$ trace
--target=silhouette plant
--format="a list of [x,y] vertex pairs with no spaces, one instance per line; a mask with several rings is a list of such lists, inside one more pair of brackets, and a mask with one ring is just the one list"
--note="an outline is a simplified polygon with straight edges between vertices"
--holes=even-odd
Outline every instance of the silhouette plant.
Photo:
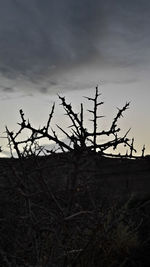
[[[143,266],[143,259],[138,258],[142,250],[149,259],[149,249],[147,253],[143,250],[149,246],[149,236],[140,239],[140,231],[145,231],[150,219],[145,207],[149,204],[149,199],[136,204],[132,198],[127,202],[128,192],[124,194],[124,189],[117,184],[120,194],[117,201],[114,189],[111,197],[110,184],[107,191],[107,182],[104,181],[103,170],[106,167],[101,157],[108,155],[107,149],[112,148],[116,149],[121,144],[129,147],[130,151],[128,157],[133,158],[134,146],[134,138],[130,141],[127,137],[129,130],[120,138],[120,129],[117,125],[118,121],[129,107],[129,103],[125,104],[123,108],[119,109],[108,130],[99,131],[99,121],[103,116],[98,114],[99,109],[104,103],[98,99],[100,95],[97,86],[94,98],[85,97],[94,104],[93,109],[87,110],[92,116],[93,130],[89,131],[85,126],[84,119],[84,108],[82,103],[80,113],[75,112],[71,104],[67,103],[64,97],[58,96],[71,124],[68,131],[64,130],[59,124],[55,126],[63,133],[69,142],[67,143],[59,138],[52,126],[51,122],[54,115],[55,104],[54,103],[45,126],[38,128],[33,127],[29,120],[25,120],[24,111],[20,110],[21,121],[19,125],[19,130],[15,133],[6,128],[8,142],[12,157],[14,149],[21,160],[11,159],[9,167],[9,174],[3,177],[6,184],[0,187],[1,193],[1,213],[3,217],[0,220],[1,237],[0,248],[0,266],[68,266],[72,267],[105,266],[132,266]],[[56,144],[56,148],[49,151],[38,143],[43,137]],[[20,136],[26,130],[30,130],[30,137],[20,140]],[[109,138],[107,142],[99,143],[98,139],[102,136]],[[34,157],[42,154],[55,153],[51,157]],[[58,146],[63,153],[55,154]],[[145,146],[143,146],[142,155],[144,157]],[[69,154],[64,152],[72,152],[73,156]],[[143,225],[143,217],[146,219]],[[29,156],[34,156],[26,160]]]
[[[18,123],[20,127],[19,131],[15,133],[11,131],[6,126],[6,131],[8,138],[9,142],[9,146],[11,149],[11,156],[12,154],[12,145],[15,150],[19,158],[26,157],[32,155],[38,155],[42,153],[45,154],[54,152],[57,150],[47,150],[43,147],[38,144],[38,141],[46,137],[50,141],[54,142],[59,148],[63,152],[70,152],[72,151],[77,152],[90,151],[99,152],[102,156],[106,155],[106,149],[113,148],[115,151],[119,144],[129,147],[130,151],[129,157],[133,157],[133,152],[137,152],[136,151],[133,145],[134,139],[131,140],[131,144],[127,136],[130,130],[130,128],[121,138],[119,135],[120,129],[117,125],[118,121],[123,115],[123,114],[129,107],[129,101],[120,110],[118,107],[118,111],[109,129],[100,131],[98,129],[98,120],[105,116],[98,115],[98,108],[105,103],[99,100],[100,95],[98,91],[98,87],[97,85],[94,98],[89,97],[85,97],[88,101],[92,101],[94,105],[93,109],[87,112],[92,113],[93,117],[91,120],[93,123],[93,132],[88,131],[84,124],[84,111],[82,102],[81,104],[81,109],[79,113],[77,113],[73,110],[72,105],[67,103],[65,97],[58,96],[65,111],[67,116],[70,120],[71,124],[69,127],[69,132],[65,130],[60,126],[56,124],[57,128],[63,133],[69,142],[69,145],[65,142],[60,139],[54,130],[51,126],[51,122],[54,114],[55,104],[53,104],[48,120],[45,126],[41,128],[36,128],[31,125],[30,121],[25,119],[24,113],[21,108],[20,111],[21,122]],[[29,137],[20,141],[18,138],[21,134],[26,128],[31,133]],[[102,143],[97,142],[99,136],[105,136],[110,140]],[[21,145],[23,148],[21,151]]]

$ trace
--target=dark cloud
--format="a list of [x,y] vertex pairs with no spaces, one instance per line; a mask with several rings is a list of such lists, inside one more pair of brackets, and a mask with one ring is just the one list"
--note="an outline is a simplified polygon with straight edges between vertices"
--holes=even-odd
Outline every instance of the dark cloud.
[[132,84],[137,82],[138,80],[138,78],[128,78],[124,79],[117,79],[119,80],[112,79],[114,80],[110,79],[112,80],[106,79],[108,80],[103,80],[101,81],[101,85],[106,84],[116,84],[114,85],[121,84],[119,85],[126,84]]
[[46,94],[48,92],[48,88],[44,87],[41,87],[40,90],[41,93]]
[[14,89],[10,87],[3,87],[3,92],[7,93],[11,93],[14,92]]
[[97,9],[97,5],[91,4],[91,1],[56,1],[58,0],[52,1],[47,0],[43,1],[11,0],[1,0],[0,19],[0,58],[2,63],[0,67],[1,71],[9,76],[14,75],[14,71],[20,72],[23,74],[30,76],[31,69],[35,74],[44,72],[48,69],[51,73],[55,71],[54,64],[58,69],[60,65],[69,65],[69,61],[71,63],[77,62],[87,57],[87,52],[93,54],[91,41],[94,40],[94,32],[97,27],[96,17]]
[[[100,64],[121,64],[119,65],[135,64],[147,61],[149,57],[148,54],[150,42],[149,34],[150,12],[150,4],[149,0],[135,0],[131,1],[115,0],[58,0],[0,0],[0,73],[11,79],[21,76],[21,78],[27,77],[34,82],[48,75],[54,76],[71,68],[77,67],[80,65],[87,65],[93,62]],[[44,87],[40,90],[44,92],[48,91]],[[57,78],[55,84],[49,84],[55,86],[57,83]]]

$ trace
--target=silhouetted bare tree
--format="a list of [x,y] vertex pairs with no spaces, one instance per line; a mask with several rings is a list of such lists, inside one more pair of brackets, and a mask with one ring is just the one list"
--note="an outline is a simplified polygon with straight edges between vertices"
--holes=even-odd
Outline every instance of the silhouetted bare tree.
[[[61,102],[61,104],[72,124],[69,127],[70,131],[69,132],[65,130],[60,126],[56,125],[58,129],[62,131],[65,136],[66,136],[70,143],[69,145],[65,142],[60,139],[54,130],[51,126],[51,122],[54,114],[55,104],[53,104],[48,120],[45,126],[41,128],[36,128],[31,125],[30,121],[25,119],[24,112],[20,109],[21,122],[17,124],[21,127],[17,133],[10,131],[6,126],[6,130],[9,142],[9,146],[11,146],[11,152],[13,146],[19,158],[31,155],[39,155],[41,152],[45,154],[47,153],[46,149],[38,144],[38,140],[46,138],[50,141],[54,142],[59,148],[62,152],[71,151],[91,151],[98,152],[102,155],[105,155],[107,149],[112,148],[115,150],[119,144],[122,144],[129,147],[130,151],[130,156],[131,158],[136,151],[133,146],[134,139],[132,139],[131,144],[127,136],[130,130],[130,128],[121,138],[119,135],[120,129],[117,125],[118,121],[123,115],[123,114],[129,107],[129,102],[125,104],[123,108],[119,109],[108,130],[98,130],[98,119],[105,117],[98,114],[98,108],[105,103],[99,100],[100,95],[98,91],[98,87],[97,85],[94,98],[85,97],[94,104],[93,109],[88,110],[88,112],[92,113],[93,117],[91,120],[93,123],[93,132],[88,131],[84,124],[84,113],[83,104],[81,104],[81,109],[79,113],[77,113],[73,110],[72,105],[67,103],[65,97],[58,96]],[[26,139],[20,140],[18,142],[18,136],[26,129],[31,132],[30,136]],[[103,143],[99,143],[96,138],[100,136],[106,136],[110,140]],[[24,146],[21,152],[20,145]],[[53,150],[48,152],[54,152]]]

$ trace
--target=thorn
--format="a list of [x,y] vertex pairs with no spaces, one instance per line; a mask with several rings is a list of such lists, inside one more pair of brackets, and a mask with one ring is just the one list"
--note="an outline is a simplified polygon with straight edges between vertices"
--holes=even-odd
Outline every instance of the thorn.
[[96,106],[103,105],[105,103],[103,101],[98,103],[97,102]]
[[85,96],[83,97],[89,100],[94,101],[95,99],[88,97]]
[[105,117],[106,116],[96,116],[97,119]]
[[94,113],[94,111],[90,110],[86,110],[89,111],[87,112]]

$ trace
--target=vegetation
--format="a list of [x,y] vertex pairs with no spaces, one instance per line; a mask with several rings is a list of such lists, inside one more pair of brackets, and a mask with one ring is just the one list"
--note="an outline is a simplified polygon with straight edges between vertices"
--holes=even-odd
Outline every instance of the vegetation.
[[[105,103],[99,100],[99,96],[98,87],[96,87],[95,98],[86,97],[87,100],[93,102],[93,110],[88,110],[88,112],[92,114],[93,118],[89,120],[93,121],[93,131],[91,132],[85,127],[84,122],[84,108],[82,103],[80,113],[75,113],[73,109],[71,104],[67,104],[65,97],[58,96],[65,112],[71,123],[69,127],[69,132],[62,128],[58,125],[56,125],[59,130],[64,134],[67,139],[69,143],[64,142],[57,136],[56,132],[52,129],[51,124],[52,119],[54,114],[55,104],[53,104],[52,109],[47,122],[45,126],[41,128],[36,128],[31,125],[30,121],[25,119],[24,113],[22,109],[20,110],[21,122],[17,124],[19,124],[20,128],[17,133],[10,131],[6,126],[6,132],[8,137],[9,143],[11,150],[11,154],[13,154],[13,147],[15,150],[19,158],[26,157],[30,155],[43,153],[45,154],[50,153],[56,151],[48,151],[42,147],[38,147],[38,141],[44,138],[48,139],[49,142],[53,142],[57,145],[58,149],[62,152],[72,152],[70,151],[79,152],[88,151],[99,152],[100,155],[104,156],[109,148],[117,149],[120,144],[128,147],[130,151],[129,155],[125,156],[133,157],[133,152],[137,152],[136,151],[133,145],[134,139],[130,141],[127,136],[130,130],[130,128],[123,136],[119,137],[120,129],[117,125],[118,121],[123,115],[123,114],[129,107],[129,102],[125,104],[123,108],[119,109],[108,130],[98,130],[98,120],[104,117],[98,114],[98,108]],[[24,140],[20,140],[20,137],[23,131],[27,130],[30,131],[30,136]],[[97,142],[99,137],[106,137],[108,141],[101,143]],[[24,146],[22,153],[20,147],[20,146]],[[144,155],[144,149],[143,152]]]
[[[8,160],[8,170],[4,170],[1,175],[0,192],[0,233],[1,237],[0,244],[0,266],[55,267],[94,267],[103,266],[107,267],[128,266],[149,266],[149,247],[150,243],[149,228],[150,219],[149,208],[149,195],[144,199],[139,199],[132,195],[128,194],[128,187],[125,193],[118,187],[119,195],[115,194],[116,188],[110,193],[110,185],[106,183],[106,176],[103,171],[108,167],[109,160],[115,162],[112,168],[121,162],[127,162],[127,166],[135,151],[133,144],[134,140],[129,140],[127,136],[128,132],[122,137],[119,136],[120,130],[117,125],[119,119],[129,106],[129,102],[119,110],[109,129],[98,131],[98,121],[102,116],[98,116],[98,108],[104,103],[98,101],[99,93],[96,87],[95,98],[86,98],[94,103],[94,109],[89,111],[93,116],[93,131],[89,132],[84,125],[84,111],[82,103],[79,115],[74,112],[71,104],[67,104],[64,97],[59,96],[62,105],[71,123],[68,132],[57,125],[58,129],[66,136],[69,142],[65,142],[58,137],[56,133],[51,127],[51,121],[53,117],[55,105],[53,106],[46,125],[41,128],[35,128],[25,119],[24,112],[20,110],[21,121],[19,131],[15,133],[6,128],[11,153],[12,157],[15,148],[19,159],[12,158]],[[121,144],[129,147],[130,153],[126,155],[118,155],[119,159],[108,159],[110,154],[106,153],[109,148],[115,149]],[[56,148],[48,151],[37,142],[44,138],[56,143]],[[32,134],[26,139],[20,140],[20,134],[27,129]],[[98,136],[106,136],[110,139],[104,143],[98,143]],[[64,153],[56,153],[57,149]],[[144,147],[141,155],[144,157]],[[39,157],[42,153],[45,157]]]

